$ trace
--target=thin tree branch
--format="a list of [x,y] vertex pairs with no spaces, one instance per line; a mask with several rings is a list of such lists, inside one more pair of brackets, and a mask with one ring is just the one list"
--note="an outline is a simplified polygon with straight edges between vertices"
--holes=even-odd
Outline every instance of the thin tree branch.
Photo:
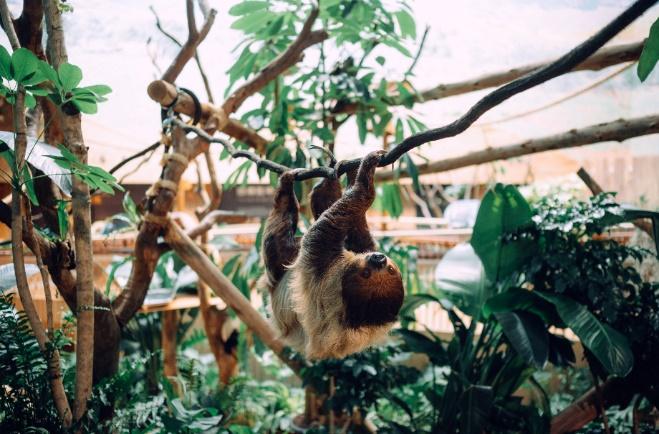
[[[208,101],[212,104],[214,101],[208,78],[202,65],[198,51],[195,48],[194,57],[195,61],[207,94]],[[150,5],[150,9],[155,17],[157,29],[166,37],[176,45],[180,48],[183,48],[183,44],[173,35],[164,29],[154,7]],[[204,13],[204,17],[206,17],[208,13]]]
[[305,22],[299,34],[290,46],[281,54],[262,69],[257,75],[234,91],[225,101],[222,105],[222,109],[227,116],[236,111],[248,97],[254,94],[263,88],[271,81],[299,61],[304,50],[309,47],[323,41],[329,37],[328,33],[324,30],[312,31],[313,25],[319,13],[318,7],[314,7]]
[[[409,151],[426,143],[458,135],[464,131],[485,113],[513,96],[552,79],[568,72],[584,61],[653,5],[658,0],[638,0],[625,11],[591,37],[555,61],[542,67],[491,92],[476,103],[463,115],[450,124],[413,135],[405,139],[383,155],[379,163],[380,167],[392,164]],[[208,142],[221,143],[235,157],[246,158],[256,163],[260,167],[280,174],[291,168],[261,158],[249,151],[238,150],[225,140],[212,137],[201,129],[185,125],[174,118],[173,122],[186,131],[193,131]],[[297,170],[295,180],[302,180],[318,177],[335,176],[335,170],[325,167]],[[338,175],[357,168],[362,159],[343,161],[339,168]]]
[[[583,167],[578,170],[577,174],[579,177],[589,189],[593,195],[597,195],[603,192],[603,189],[596,180],[592,178],[590,174]],[[642,219],[639,219],[632,222],[635,226],[645,232],[651,237],[653,237],[653,231],[652,224]]]
[[122,160],[110,169],[108,173],[113,174],[129,162],[141,157],[156,149],[160,146],[161,142],[157,140],[156,142],[128,157]]
[[174,83],[188,61],[195,55],[198,45],[204,40],[213,24],[216,16],[216,11],[211,9],[201,29],[197,31],[194,15],[194,4],[193,0],[186,0],[186,9],[189,35],[186,41],[182,46],[181,49],[171,64],[162,76],[162,80],[172,83]]

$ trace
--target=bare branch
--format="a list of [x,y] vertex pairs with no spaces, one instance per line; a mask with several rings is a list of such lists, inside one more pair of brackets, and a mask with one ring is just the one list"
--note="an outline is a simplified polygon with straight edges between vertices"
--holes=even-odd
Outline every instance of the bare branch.
[[216,11],[211,9],[201,29],[198,31],[196,27],[194,15],[194,4],[192,0],[186,0],[186,7],[189,33],[188,38],[175,58],[172,63],[163,75],[161,79],[173,84],[189,60],[195,55],[198,45],[204,40],[213,24],[216,16]]
[[[438,173],[469,166],[487,163],[537,153],[566,148],[576,147],[610,141],[623,141],[633,137],[659,133],[659,114],[638,118],[622,119],[611,122],[593,125],[579,129],[574,129],[554,135],[529,140],[516,144],[500,147],[483,149],[458,157],[419,164],[417,168],[420,174]],[[397,177],[410,176],[402,169],[398,175],[393,171],[380,172],[376,174],[376,179],[380,181],[391,180]]]
[[[214,101],[208,78],[202,65],[198,51],[195,48],[194,57],[195,61],[207,94],[208,100],[212,105]],[[152,6],[149,7],[153,14],[156,20],[156,26],[159,31],[166,37],[171,40],[174,44],[181,48],[183,47],[183,44],[173,35],[164,29],[154,7]],[[208,13],[204,12],[204,17],[206,17]],[[200,7],[202,6],[200,2]]]
[[[579,177],[589,189],[593,195],[598,195],[604,191],[602,187],[591,176],[584,168],[580,168],[577,173]],[[645,232],[651,237],[653,237],[653,231],[652,224],[643,219],[633,220],[633,224],[638,228]]]
[[[211,188],[210,195],[207,199],[207,203],[202,207],[195,211],[198,218],[202,218],[220,206],[222,199],[222,187],[218,182],[214,159],[210,153],[209,149],[204,150],[204,157],[208,171],[210,188]],[[201,188],[204,188],[202,184]]]
[[160,141],[157,141],[145,148],[126,158],[122,160],[110,169],[108,173],[113,174],[129,162],[141,157],[156,149],[161,145]]
[[228,116],[237,110],[248,97],[259,91],[275,78],[299,61],[304,50],[309,47],[323,41],[328,38],[327,32],[323,30],[315,31],[311,30],[319,12],[318,8],[314,7],[305,22],[299,34],[290,46],[281,54],[262,69],[257,75],[237,89],[229,96],[221,107]]

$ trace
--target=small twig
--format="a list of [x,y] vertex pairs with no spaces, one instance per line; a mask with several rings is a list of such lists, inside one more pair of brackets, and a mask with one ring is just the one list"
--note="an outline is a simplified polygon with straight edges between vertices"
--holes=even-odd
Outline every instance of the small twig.
[[133,160],[143,156],[156,149],[160,146],[161,142],[157,141],[151,145],[126,158],[122,160],[110,169],[108,173],[113,174],[126,164]]
[[429,26],[426,26],[423,34],[416,54],[411,65],[405,73],[405,76],[411,75],[419,59],[424,47],[430,28]]
[[[207,98],[210,103],[213,103],[214,101],[208,78],[203,67],[201,63],[200,57],[197,50],[195,48],[194,57],[195,61],[207,94]],[[154,7],[150,6],[149,8],[153,14],[155,18],[156,22],[156,26],[159,31],[176,45],[180,48],[183,48],[183,44],[173,35],[164,29],[162,25],[159,17]],[[206,19],[208,17],[208,13],[202,11]],[[199,7],[202,7],[201,2]]]

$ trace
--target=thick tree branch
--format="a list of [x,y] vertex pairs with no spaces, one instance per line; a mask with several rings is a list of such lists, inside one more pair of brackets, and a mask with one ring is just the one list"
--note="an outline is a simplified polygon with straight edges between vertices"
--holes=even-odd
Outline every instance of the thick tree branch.
[[[76,389],[73,419],[78,420],[86,413],[88,400],[91,396],[93,377],[94,321],[93,253],[91,235],[91,204],[88,184],[77,177],[73,177],[72,202],[76,259],[76,292],[77,310],[76,359]],[[44,10],[48,36],[48,59],[55,69],[68,60],[61,20],[61,14],[57,0],[44,0]],[[64,144],[83,164],[87,164],[87,151],[82,134],[80,113],[73,115],[62,114],[61,119],[64,136]]]
[[[521,66],[507,70],[487,74],[459,82],[441,84],[429,89],[424,90],[415,95],[415,102],[421,103],[459,95],[503,85],[546,66],[551,63],[545,62]],[[588,70],[595,71],[621,63],[637,61],[646,41],[633,43],[617,45],[600,49],[584,61],[571,69],[571,72]],[[338,106],[333,112],[334,114],[345,113],[355,113],[360,106],[355,103],[349,103]]]
[[172,63],[162,76],[162,80],[172,83],[174,83],[188,61],[195,55],[198,45],[204,40],[213,24],[216,16],[216,11],[211,9],[201,29],[197,31],[194,15],[194,4],[193,0],[186,0],[186,5],[188,28],[189,33],[186,41]]
[[[17,89],[13,113],[13,120],[15,136],[15,145],[14,150],[15,162],[12,179],[13,186],[12,191],[11,220],[12,258],[19,297],[33,333],[41,351],[46,356],[51,389],[55,406],[64,426],[69,428],[72,418],[71,411],[62,381],[59,353],[57,349],[53,347],[40,319],[33,301],[26,275],[23,247],[24,216],[27,212],[23,206],[23,199],[20,187],[23,171],[27,146],[25,111],[25,90],[20,84]],[[2,0],[0,4],[0,18],[13,50],[19,49],[20,45],[6,1]]]
[[[578,129],[574,129],[554,135],[528,140],[517,144],[480,150],[458,157],[440,160],[419,164],[417,168],[420,174],[426,174],[443,172],[469,166],[487,163],[537,153],[566,148],[576,147],[610,141],[621,142],[630,138],[646,135],[659,133],[659,114],[631,119],[622,119],[611,122],[598,124]],[[376,174],[376,179],[380,181],[392,180],[398,177],[409,176],[404,169],[397,173],[393,171],[380,172]]]
[[287,49],[262,69],[257,75],[234,91],[225,101],[222,106],[223,111],[228,115],[235,112],[248,97],[263,89],[270,82],[289,68],[300,61],[303,51],[307,48],[325,40],[329,35],[324,30],[312,31],[313,25],[319,13],[318,7],[314,7],[309,15],[297,37]]
[[[258,153],[264,153],[268,141],[254,130],[244,125],[236,119],[227,117],[222,109],[216,107],[206,103],[201,103],[201,122],[202,124],[212,117],[217,118],[217,123],[220,130],[236,140],[240,141],[257,150]],[[186,93],[179,93],[175,86],[163,80],[157,80],[149,84],[147,91],[151,99],[165,107],[172,105],[173,111],[189,116],[193,116],[195,109],[194,101],[191,96]]]

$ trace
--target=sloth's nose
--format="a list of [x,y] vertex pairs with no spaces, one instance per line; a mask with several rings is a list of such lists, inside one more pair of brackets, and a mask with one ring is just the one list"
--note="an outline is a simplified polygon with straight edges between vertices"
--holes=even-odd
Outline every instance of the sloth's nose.
[[374,253],[370,255],[368,259],[368,263],[376,268],[381,268],[385,265],[387,261],[387,258],[384,254],[380,253]]

